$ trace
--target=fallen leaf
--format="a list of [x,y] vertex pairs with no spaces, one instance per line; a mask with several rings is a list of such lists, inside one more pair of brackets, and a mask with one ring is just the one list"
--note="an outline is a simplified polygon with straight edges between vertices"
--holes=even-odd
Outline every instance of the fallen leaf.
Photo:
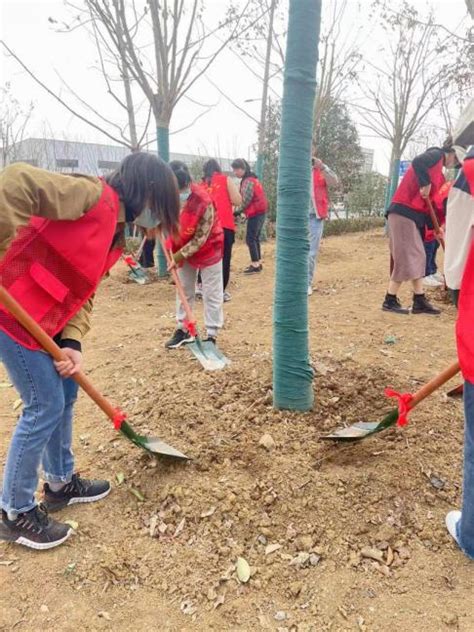
[[158,516],[154,515],[153,515],[150,520],[150,524],[149,531],[150,537],[154,537],[158,521]]
[[138,501],[143,502],[145,501],[145,498],[142,493],[138,490],[134,488],[130,488],[130,493],[131,493],[136,497]]
[[379,550],[368,547],[364,547],[361,551],[361,553],[362,557],[374,560],[378,562],[383,562],[383,553]]
[[238,557],[236,566],[237,576],[241,583],[246,583],[249,581],[251,574],[250,567],[247,561],[243,557]]
[[0,384],[0,388],[9,388],[13,386],[12,384],[5,382],[1,382]]
[[76,567],[76,563],[72,563],[68,564],[65,570],[65,574],[69,574],[73,573]]
[[22,399],[17,399],[13,404],[13,411],[15,411],[22,406],[23,402],[22,403]]
[[125,478],[125,477],[124,473],[120,472],[119,471],[116,475],[116,480],[118,485],[120,485],[124,482]]
[[202,518],[210,517],[211,516],[215,513],[216,509],[216,507],[212,506],[207,510],[201,513],[200,516]]
[[64,524],[68,524],[74,531],[77,531],[79,527],[79,525],[76,521],[72,520],[66,520],[65,519]]
[[393,563],[394,557],[393,551],[392,550],[389,545],[387,551],[387,556],[386,565],[389,566]]
[[178,525],[173,536],[174,537],[176,537],[183,531],[185,523],[185,518],[183,518]]
[[280,544],[274,543],[275,544],[270,544],[266,546],[265,551],[265,555],[268,555],[282,548]]
[[99,617],[104,619],[108,621],[111,621],[111,617],[109,613],[105,611],[100,611],[98,614]]
[[258,443],[267,450],[270,451],[274,448],[276,444],[273,438],[270,434],[266,433],[266,434],[262,435]]
[[5,561],[0,561],[0,566],[9,566],[13,564],[15,562],[12,560],[7,560]]
[[219,594],[217,598],[214,603],[214,609],[215,609],[221,605],[223,605],[225,601],[225,594]]

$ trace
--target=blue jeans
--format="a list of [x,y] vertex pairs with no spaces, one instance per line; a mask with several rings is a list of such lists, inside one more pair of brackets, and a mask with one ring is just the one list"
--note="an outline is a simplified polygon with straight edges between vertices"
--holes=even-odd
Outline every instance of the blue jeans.
[[309,215],[310,250],[309,253],[309,275],[308,286],[312,285],[314,275],[322,236],[324,227],[324,220],[320,219],[313,213]]
[[461,519],[457,525],[457,533],[460,546],[464,553],[474,560],[474,384],[466,381],[464,388],[465,428],[464,459],[463,498]]
[[34,495],[38,484],[38,472],[41,465],[44,471],[44,479],[49,482],[66,483],[71,480],[74,469],[74,456],[71,448],[73,407],[77,397],[78,385],[71,379],[62,379],[57,372],[50,356],[40,351],[32,351],[20,345],[0,330],[0,360],[4,365],[12,382],[23,402],[23,409],[13,434],[8,453],[3,478],[1,507],[7,512],[9,519],[14,519],[20,513],[26,512],[35,507],[36,503]]
[[424,247],[426,255],[426,261],[425,276],[431,276],[437,272],[436,255],[439,247],[439,243],[436,239],[430,242],[424,241]]

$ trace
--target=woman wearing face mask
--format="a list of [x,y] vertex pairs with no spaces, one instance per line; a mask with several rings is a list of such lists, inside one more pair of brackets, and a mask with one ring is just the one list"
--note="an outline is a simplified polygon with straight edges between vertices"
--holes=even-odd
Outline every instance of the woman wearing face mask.
[[[192,183],[190,174],[186,164],[180,161],[173,161],[169,164],[177,179],[179,190],[181,207],[178,236],[167,240],[173,254],[173,266],[178,268],[178,272],[187,300],[192,308],[195,298],[195,288],[198,270],[201,274],[205,324],[207,331],[207,340],[215,343],[219,331],[223,325],[223,280],[222,263],[224,235],[216,210],[209,195],[203,186]],[[186,313],[177,295],[177,328],[171,338],[165,345],[169,349],[178,348],[184,344],[194,341],[194,337],[185,329]]]
[[252,172],[248,163],[243,159],[237,159],[232,162],[232,168],[236,177],[241,178],[240,192],[242,197],[242,204],[235,212],[236,215],[244,213],[247,219],[246,241],[249,251],[251,262],[249,266],[243,270],[245,274],[252,274],[262,272],[262,260],[260,239],[265,220],[265,215],[268,208],[268,204],[263,187],[255,173]]
[[440,315],[440,310],[429,303],[423,291],[423,279],[425,275],[426,257],[423,241],[425,227],[432,228],[428,199],[434,207],[437,194],[445,181],[443,169],[453,167],[458,163],[452,141],[449,137],[441,148],[433,147],[415,158],[399,185],[394,195],[390,206],[387,212],[390,243],[390,251],[393,262],[390,280],[382,307],[384,311],[407,315],[410,311],[401,305],[397,295],[402,283],[409,280],[413,288],[413,299],[412,314]]
[[[0,358],[23,402],[23,408],[11,441],[3,473],[1,540],[18,543],[34,549],[47,549],[59,545],[69,537],[71,530],[68,525],[49,518],[47,511],[57,511],[70,504],[97,501],[110,492],[110,483],[103,480],[87,480],[75,473],[74,456],[71,449],[73,409],[79,387],[71,378],[82,365],[81,342],[89,329],[93,295],[102,277],[120,256],[124,242],[124,223],[132,222],[144,212],[150,215],[153,223],[172,233],[177,229],[179,201],[175,178],[167,165],[152,154],[136,153],[126,157],[117,171],[105,179],[77,174],[70,175],[53,173],[22,163],[11,165],[0,172],[0,278],[2,284],[24,308],[63,349],[65,360],[58,363],[41,350],[36,341],[0,306]],[[44,471],[43,505],[38,506],[35,497],[40,465]]]

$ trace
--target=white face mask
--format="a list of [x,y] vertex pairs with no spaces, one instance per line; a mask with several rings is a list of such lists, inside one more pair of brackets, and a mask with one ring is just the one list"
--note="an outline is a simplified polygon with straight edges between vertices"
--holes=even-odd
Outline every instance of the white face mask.
[[151,209],[145,208],[137,217],[134,221],[136,225],[142,228],[149,229],[155,228],[161,223],[159,219],[152,216]]
[[179,192],[180,202],[180,203],[182,207],[189,197],[191,193],[191,191],[189,188]]

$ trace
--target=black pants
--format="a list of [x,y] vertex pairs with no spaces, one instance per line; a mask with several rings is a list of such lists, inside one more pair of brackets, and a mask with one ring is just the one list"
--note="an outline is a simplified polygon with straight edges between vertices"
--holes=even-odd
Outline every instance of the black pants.
[[150,268],[154,267],[155,263],[154,258],[154,253],[156,245],[156,240],[148,240],[146,241],[139,261],[140,265],[144,268]]
[[250,257],[252,262],[257,262],[261,260],[261,254],[260,237],[265,219],[265,215],[264,213],[248,218],[247,223],[246,242],[249,249]]
[[235,239],[235,232],[231,229],[224,228],[224,239],[223,262],[223,285],[224,291],[229,283],[230,275],[230,270],[232,251],[233,246]]

